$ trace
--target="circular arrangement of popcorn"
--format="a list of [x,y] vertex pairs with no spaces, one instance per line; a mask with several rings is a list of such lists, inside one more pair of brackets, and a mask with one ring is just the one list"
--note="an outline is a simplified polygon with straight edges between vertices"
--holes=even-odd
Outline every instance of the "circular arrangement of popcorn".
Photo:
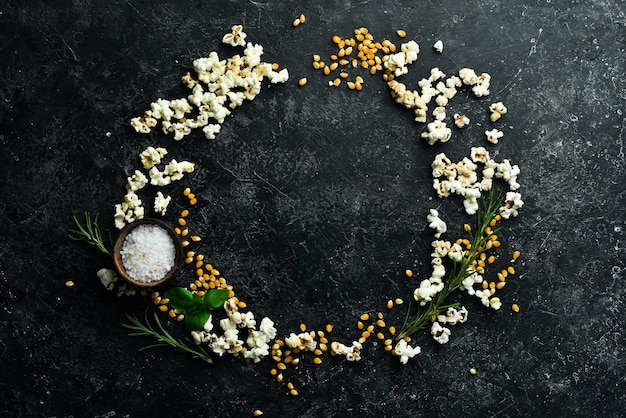
[[[229,298],[224,305],[224,317],[214,324],[211,316],[202,329],[190,331],[195,344],[206,346],[216,355],[230,354],[255,363],[269,356],[275,363],[270,373],[279,382],[286,384],[290,394],[297,395],[298,391],[285,376],[285,371],[305,360],[317,365],[323,363],[323,355],[343,356],[348,361],[360,361],[366,342],[372,338],[380,340],[384,349],[404,364],[421,352],[421,347],[410,345],[411,339],[408,334],[386,323],[383,312],[361,314],[356,322],[358,337],[341,340],[334,337],[332,323],[319,330],[307,330],[306,324],[280,339],[274,322],[265,316],[258,323],[252,311],[245,311],[247,304],[236,296],[233,286],[197,251],[188,251],[185,263],[195,266],[195,277],[188,285],[189,290],[201,296],[210,289],[219,288],[229,290]],[[484,147],[473,147],[468,157],[454,164],[444,153],[436,154],[432,164],[433,187],[439,197],[461,196],[466,213],[471,216],[478,212],[481,196],[492,190],[494,181],[501,181],[509,187],[501,206],[480,237],[484,245],[477,252],[468,238],[448,241],[441,238],[449,228],[436,209],[430,209],[425,219],[434,232],[431,277],[419,281],[412,297],[420,307],[430,306],[445,288],[448,273],[445,260],[458,264],[471,259],[459,288],[479,298],[484,306],[499,309],[503,302],[494,294],[505,286],[507,276],[516,273],[511,265],[497,274],[498,281],[486,281],[484,267],[495,262],[496,255],[487,256],[487,251],[500,247],[500,241],[492,230],[498,222],[517,216],[523,204],[517,180],[520,170],[507,159],[496,162]],[[271,84],[287,82],[289,75],[287,69],[279,70],[279,65],[261,62],[262,46],[248,42],[242,26],[236,25],[222,40],[233,47],[245,47],[243,55],[221,60],[215,52],[193,62],[195,74],[187,73],[181,80],[192,92],[187,97],[171,100],[159,99],[140,117],[133,118],[130,123],[139,133],[147,133],[160,123],[162,131],[178,140],[190,134],[193,129],[201,128],[208,139],[214,139],[226,117],[246,100],[253,100],[261,90],[261,83],[266,77]],[[373,75],[380,70],[396,102],[415,112],[415,121],[426,124],[426,130],[420,134],[430,145],[446,142],[452,137],[452,131],[446,124],[446,107],[462,86],[468,86],[476,97],[488,96],[492,76],[465,67],[449,78],[438,68],[431,69],[429,77],[420,80],[415,91],[397,80],[408,72],[408,66],[417,60],[420,49],[415,41],[403,42],[398,49],[391,41],[375,42],[372,34],[365,28],[357,28],[351,38],[332,37],[339,50],[330,57],[331,64],[325,64],[317,54],[313,58],[313,67],[328,75],[338,70],[341,75],[328,84],[337,88],[348,75],[348,69],[363,69]],[[115,225],[119,228],[134,220],[143,218],[145,210],[137,193],[147,185],[166,186],[194,171],[194,163],[173,160],[164,164],[167,149],[148,147],[139,156],[147,175],[138,169],[127,179],[125,200],[115,206]],[[448,343],[451,333],[448,327],[468,321],[468,310],[460,306],[438,311],[423,326],[429,326],[433,339],[441,344]],[[184,238],[183,245],[188,246],[200,241],[200,237],[190,234],[187,222],[191,208],[199,202],[189,189],[184,191],[190,207],[181,211],[176,232]],[[113,270],[102,269],[97,274],[108,290],[118,289],[118,296],[136,294],[126,283],[119,283]],[[164,314],[178,321],[184,320],[184,313],[172,308],[159,293],[142,290]],[[158,192],[154,200],[154,213],[164,216],[172,197]],[[497,121],[508,111],[501,101],[489,106],[491,123]],[[495,144],[504,134],[495,128],[485,132],[488,141]],[[362,90],[364,78],[358,75],[347,84],[350,90]],[[455,127],[462,128],[470,123],[468,116],[455,114],[453,118]],[[402,298],[391,298],[387,304],[387,311],[403,304]],[[293,23],[294,29],[307,21],[302,14]],[[443,53],[443,42],[439,40],[432,46],[438,53]],[[297,85],[306,86],[307,78],[300,78]],[[519,257],[519,251],[514,251],[511,263]],[[434,101],[436,106],[429,114],[429,104]],[[464,231],[471,235],[471,227],[465,224]],[[406,32],[398,31],[398,36],[405,38]],[[512,309],[517,312],[520,306],[513,304]],[[406,270],[406,279],[414,275]]]

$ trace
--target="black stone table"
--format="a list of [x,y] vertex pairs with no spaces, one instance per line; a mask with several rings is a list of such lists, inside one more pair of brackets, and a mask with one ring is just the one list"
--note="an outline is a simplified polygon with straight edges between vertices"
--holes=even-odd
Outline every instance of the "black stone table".
[[[626,2],[618,0],[445,1],[165,1],[3,1],[0,5],[0,323],[0,416],[251,416],[256,408],[268,416],[483,416],[622,416],[626,408],[625,291],[625,177],[624,137]],[[484,308],[476,298],[457,296],[470,312],[468,323],[453,327],[450,343],[440,346],[424,331],[412,340],[423,352],[403,366],[373,337],[365,345],[360,363],[325,355],[321,365],[312,364],[310,355],[284,373],[300,392],[296,397],[270,375],[272,359],[249,365],[239,358],[215,356],[213,366],[166,348],[138,351],[152,340],[130,336],[120,323],[153,307],[147,297],[118,297],[102,287],[95,272],[111,264],[106,256],[66,236],[74,215],[99,213],[102,229],[113,232],[113,206],[123,198],[126,179],[139,166],[138,154],[148,146],[165,146],[173,159],[195,162],[196,171],[165,191],[174,197],[164,220],[173,223],[185,203],[181,190],[190,186],[199,198],[189,218],[190,227],[204,239],[192,247],[206,255],[258,318],[272,317],[282,339],[304,322],[313,331],[333,323],[332,337],[349,344],[360,335],[355,323],[362,312],[384,311],[389,323],[400,325],[415,286],[430,275],[431,232],[425,219],[430,208],[438,208],[452,231],[471,219],[462,213],[461,198],[439,199],[432,188],[431,161],[441,151],[458,161],[477,145],[488,147],[493,156],[519,165],[523,207],[519,217],[502,224],[503,255],[520,249],[515,275],[500,293],[504,306],[498,311]],[[425,126],[414,122],[412,112],[394,103],[382,78],[365,73],[362,92],[327,86],[330,79],[310,65],[313,53],[327,59],[335,50],[331,36],[349,37],[357,27],[367,27],[375,38],[402,42],[395,30],[402,29],[422,46],[420,56],[401,80],[412,87],[435,66],[450,76],[465,66],[492,75],[490,97],[475,99],[465,90],[452,100],[448,112],[468,113],[472,122],[445,144],[428,145],[419,137]],[[129,124],[157,99],[183,97],[188,92],[179,82],[194,60],[216,50],[223,59],[241,51],[220,42],[235,24],[243,24],[248,40],[264,46],[264,59],[289,69],[289,82],[270,86],[227,118],[215,140],[208,141],[199,130],[179,142],[159,132],[138,135]],[[488,121],[487,105],[503,100],[509,112],[495,125]],[[496,146],[487,143],[483,132],[494,125],[506,134]],[[185,287],[195,273],[187,266],[177,273],[174,283]],[[402,296],[406,304],[386,312],[386,300]],[[302,13],[307,22],[294,29],[291,22]],[[438,38],[445,44],[441,55],[431,49]],[[180,325],[164,319],[166,326],[177,334]]]

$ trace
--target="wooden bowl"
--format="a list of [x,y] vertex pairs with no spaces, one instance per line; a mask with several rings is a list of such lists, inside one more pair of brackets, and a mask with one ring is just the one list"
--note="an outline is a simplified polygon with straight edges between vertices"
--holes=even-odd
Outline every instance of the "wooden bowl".
[[[182,265],[183,255],[183,248],[180,240],[173,228],[161,220],[148,218],[144,218],[128,224],[120,230],[113,249],[113,261],[118,274],[131,284],[138,287],[144,288],[148,288],[160,285],[164,283],[172,277],[178,268]],[[163,229],[168,233],[173,242],[175,250],[175,254],[174,263],[172,267],[162,278],[149,281],[143,281],[137,280],[129,275],[126,270],[122,261],[121,251],[127,235],[140,225],[154,225]]]

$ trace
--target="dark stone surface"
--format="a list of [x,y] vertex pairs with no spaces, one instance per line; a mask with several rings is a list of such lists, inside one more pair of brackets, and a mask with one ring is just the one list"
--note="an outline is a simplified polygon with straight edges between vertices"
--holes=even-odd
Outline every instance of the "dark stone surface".
[[[378,2],[325,0],[304,5],[294,1],[56,1],[8,1],[0,3],[0,199],[0,413],[4,416],[250,416],[256,407],[269,416],[621,416],[626,407],[624,248],[625,212],[624,136],[626,4],[618,0]],[[387,299],[399,296],[409,300],[417,281],[404,278],[403,271],[411,267],[419,278],[428,277],[431,233],[424,220],[429,208],[438,207],[457,231],[462,221],[459,199],[438,200],[431,189],[430,162],[441,151],[458,160],[474,145],[485,145],[486,105],[502,99],[510,111],[496,126],[506,131],[500,144],[489,147],[497,159],[508,158],[520,166],[524,207],[519,218],[502,225],[506,250],[521,249],[516,275],[502,291],[503,309],[496,313],[460,296],[470,310],[470,321],[454,328],[451,343],[440,347],[424,333],[415,339],[424,352],[404,366],[370,342],[356,365],[327,356],[319,367],[309,361],[285,373],[301,393],[294,398],[268,374],[272,360],[253,365],[225,356],[210,366],[168,349],[137,352],[150,341],[129,337],[120,324],[127,313],[142,314],[147,303],[142,297],[118,298],[101,287],[95,272],[110,262],[89,247],[66,239],[74,214],[100,212],[103,229],[112,229],[113,205],[122,199],[126,177],[140,166],[136,155],[148,145],[165,146],[173,157],[197,163],[196,173],[166,191],[175,197],[166,220],[172,221],[183,202],[179,191],[192,186],[200,201],[189,222],[204,239],[198,247],[233,285],[257,317],[270,316],[283,337],[305,322],[314,330],[333,322],[335,338],[347,342],[357,338],[356,319],[362,311],[383,310]],[[402,27],[423,49],[403,81],[414,84],[436,65],[449,75],[466,66],[492,74],[492,96],[479,101],[464,93],[453,100],[448,113],[464,110],[473,124],[446,143],[430,147],[417,137],[424,127],[413,122],[411,113],[394,104],[381,77],[367,77],[361,93],[327,87],[327,79],[309,65],[312,53],[332,54],[331,35],[347,36],[357,27],[367,26],[377,39],[396,39],[395,30]],[[289,68],[290,82],[268,88],[227,119],[217,140],[209,142],[198,131],[179,143],[158,132],[142,137],[128,125],[157,99],[183,97],[180,76],[192,69],[192,60],[217,50],[222,58],[234,53],[219,41],[233,24],[242,23],[250,41],[264,45],[264,59]],[[182,286],[194,275],[186,268],[175,278]],[[430,47],[436,39],[444,40],[444,54],[435,54]],[[308,22],[294,30],[290,22],[303,12]],[[401,323],[402,309],[395,309],[388,321]],[[296,85],[302,75],[310,80],[303,89]],[[515,301],[522,307],[517,315],[508,308]]]

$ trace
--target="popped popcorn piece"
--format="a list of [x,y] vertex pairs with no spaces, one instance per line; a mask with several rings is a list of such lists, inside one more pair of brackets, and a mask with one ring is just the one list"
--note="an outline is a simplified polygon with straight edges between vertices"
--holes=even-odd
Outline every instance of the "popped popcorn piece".
[[331,355],[341,355],[345,356],[347,361],[360,361],[361,357],[360,353],[362,348],[362,344],[356,341],[353,342],[351,346],[347,346],[339,342],[335,341],[331,343]]
[[491,76],[486,73],[482,73],[477,79],[477,83],[472,87],[472,91],[476,97],[481,97],[489,95],[490,91],[489,92],[490,82]]
[[207,139],[215,139],[217,133],[219,133],[221,129],[221,125],[219,124],[209,124],[205,126],[204,125],[203,131]]
[[441,235],[447,231],[447,226],[445,222],[439,217],[439,212],[435,209],[430,209],[429,213],[427,216],[427,222],[429,223],[429,227],[436,230],[434,237],[438,239]]
[[450,329],[446,327],[442,327],[439,323],[440,322],[434,321],[431,327],[431,335],[433,336],[434,340],[441,344],[445,344],[449,341],[449,337],[451,333]]
[[292,333],[285,340],[286,345],[291,348],[297,348],[301,350],[308,351],[312,351],[316,349],[317,343],[310,334],[306,332],[303,332],[299,334]]
[[148,180],[146,176],[139,170],[135,170],[134,174],[130,177],[127,178],[127,182],[126,189],[133,192],[137,191],[143,188],[148,184]]
[[139,154],[140,159],[142,164],[145,169],[149,169],[156,165],[160,163],[162,159],[168,152],[165,148],[160,147],[156,148],[150,146]]
[[507,192],[505,199],[504,205],[499,209],[500,216],[504,219],[508,219],[511,217],[516,217],[520,208],[522,207],[524,203],[521,198],[521,194],[517,192]]
[[463,128],[469,124],[470,120],[466,115],[456,113],[454,116],[455,125],[459,128]]
[[443,51],[443,43],[441,40],[437,40],[433,45],[434,50],[439,53],[442,53]]
[[483,147],[472,147],[470,152],[471,160],[476,163],[476,162],[485,163],[490,159],[489,154],[489,152]]
[[504,133],[495,128],[490,131],[485,131],[485,135],[486,135],[488,141],[494,144],[497,144],[499,139],[503,137]]
[[247,35],[243,31],[243,25],[235,25],[230,29],[232,29],[231,33],[225,34],[221,42],[228,44],[232,46],[246,46],[245,39]]
[[455,325],[458,323],[463,323],[467,321],[468,313],[467,309],[464,307],[462,307],[458,310],[452,307],[451,307],[446,310],[446,315],[437,315],[437,320],[440,324]]
[[507,109],[502,102],[498,102],[490,105],[489,107],[490,113],[491,111],[490,118],[491,122],[495,122],[500,119],[502,115],[506,114],[508,110]]
[[399,357],[402,364],[407,364],[408,360],[421,353],[421,349],[419,346],[413,347],[409,346],[407,342],[403,339],[396,344],[393,350],[393,354]]
[[433,122],[427,124],[427,132],[424,132],[420,135],[424,138],[428,140],[428,145],[433,145],[437,142],[446,143],[451,137],[451,130],[447,127],[445,122],[437,120]]
[[103,268],[97,271],[97,275],[101,282],[104,287],[109,291],[113,289],[118,279],[118,277],[115,271],[107,268]]
[[156,195],[154,202],[154,211],[161,214],[161,216],[164,216],[166,212],[168,206],[171,200],[171,196],[169,196],[165,197],[159,190]]
[[463,83],[463,84],[472,86],[476,84],[478,81],[478,77],[474,70],[469,68],[463,68],[459,70],[459,76]]
[[[433,110],[433,115],[435,119],[439,121],[443,121],[446,117],[445,107],[442,107],[446,105],[442,105],[437,107]],[[438,96],[437,98],[444,97],[442,96]]]

